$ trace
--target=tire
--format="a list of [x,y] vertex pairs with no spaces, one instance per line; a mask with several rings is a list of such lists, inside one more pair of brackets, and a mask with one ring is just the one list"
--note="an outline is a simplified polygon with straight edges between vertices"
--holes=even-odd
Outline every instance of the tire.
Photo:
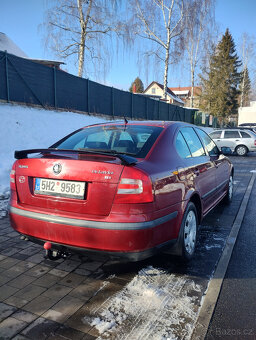
[[247,147],[243,145],[238,145],[240,146],[237,146],[235,150],[238,156],[247,156],[245,155],[249,152],[248,151]]
[[182,258],[186,261],[190,260],[193,256],[195,251],[197,239],[198,229],[198,220],[197,211],[195,206],[193,202],[189,202],[184,214],[181,225],[180,237],[181,254]]
[[228,189],[226,194],[223,200],[225,204],[230,204],[232,202],[233,194],[233,175],[231,174],[230,173],[228,185]]

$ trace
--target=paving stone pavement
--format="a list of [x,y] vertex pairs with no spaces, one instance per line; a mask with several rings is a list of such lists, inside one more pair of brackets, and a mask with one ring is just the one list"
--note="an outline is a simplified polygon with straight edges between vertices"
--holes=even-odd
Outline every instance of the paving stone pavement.
[[[17,340],[32,339],[46,339],[75,339],[92,340],[98,336],[96,329],[88,324],[83,323],[83,319],[97,304],[101,304],[109,294],[113,294],[125,286],[130,278],[125,276],[113,278],[105,274],[101,268],[107,262],[106,258],[99,256],[94,258],[73,256],[66,260],[49,261],[44,258],[44,251],[42,247],[20,239],[19,235],[11,228],[8,217],[4,216],[0,221],[0,340],[11,339]],[[105,280],[109,281],[106,289]]]

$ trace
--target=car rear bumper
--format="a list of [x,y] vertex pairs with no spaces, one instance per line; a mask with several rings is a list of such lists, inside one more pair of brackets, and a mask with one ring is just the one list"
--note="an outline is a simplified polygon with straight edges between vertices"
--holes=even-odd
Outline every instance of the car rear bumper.
[[[162,251],[166,249],[169,249],[175,245],[178,239],[173,239],[157,246],[145,250],[139,251],[116,251],[118,252],[99,250],[94,250],[90,249],[71,246],[66,246],[60,243],[52,242],[52,247],[51,249],[55,250],[59,250],[64,252],[68,252],[77,253],[83,255],[91,255],[93,258],[93,255],[103,255],[108,257],[112,259],[120,259],[133,262],[140,261],[153,256]],[[28,239],[32,242],[39,244],[43,246],[46,241],[44,240],[34,238],[29,236]]]
[[13,228],[20,233],[27,236],[31,241],[46,242],[50,242],[57,247],[64,247],[79,251],[95,251],[117,257],[125,257],[133,261],[145,258],[154,254],[158,249],[177,237],[177,222],[178,210],[169,214],[151,221],[122,223],[115,222],[93,221],[81,219],[70,218],[31,211],[11,206],[9,208],[10,221]]

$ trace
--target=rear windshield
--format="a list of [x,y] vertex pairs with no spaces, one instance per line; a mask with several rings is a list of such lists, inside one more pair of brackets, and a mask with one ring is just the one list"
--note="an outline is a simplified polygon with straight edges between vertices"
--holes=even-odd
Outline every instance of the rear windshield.
[[94,126],[82,129],[73,133],[73,134],[66,137],[52,146],[53,148],[73,150],[94,150],[110,152],[112,151],[118,153],[131,155],[138,158],[145,158],[152,146],[163,129],[163,127],[135,125],[108,125],[104,126],[100,125],[101,126]]

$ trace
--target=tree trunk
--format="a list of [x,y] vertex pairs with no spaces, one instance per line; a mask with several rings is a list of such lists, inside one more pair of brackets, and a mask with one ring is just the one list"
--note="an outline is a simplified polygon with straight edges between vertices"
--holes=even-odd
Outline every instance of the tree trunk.
[[241,96],[240,103],[240,107],[243,107],[244,101],[244,95],[245,79],[245,68],[243,72],[243,77],[241,89]]
[[84,66],[85,42],[86,40],[87,31],[87,27],[90,16],[92,5],[93,0],[90,0],[88,6],[85,20],[84,17],[82,5],[82,0],[77,0],[77,4],[79,12],[79,17],[81,29],[81,33],[79,51],[79,61],[78,76],[81,77],[83,76]]
[[164,87],[163,92],[164,98],[166,101],[167,97],[167,80],[168,76],[169,60],[169,49],[166,49],[165,67],[164,74]]
[[190,103],[190,107],[193,108],[194,106],[194,74],[195,72],[193,68],[191,70],[191,94]]
[[[165,62],[164,79],[164,88],[163,93],[165,101],[167,98],[167,88],[168,72],[169,66],[170,48],[170,27],[168,27],[167,32],[167,40],[166,49]],[[170,19],[169,17],[169,21],[170,23]]]
[[83,76],[84,64],[84,60],[85,44],[85,36],[82,29],[81,36],[79,50],[79,61],[78,76],[81,77]]

